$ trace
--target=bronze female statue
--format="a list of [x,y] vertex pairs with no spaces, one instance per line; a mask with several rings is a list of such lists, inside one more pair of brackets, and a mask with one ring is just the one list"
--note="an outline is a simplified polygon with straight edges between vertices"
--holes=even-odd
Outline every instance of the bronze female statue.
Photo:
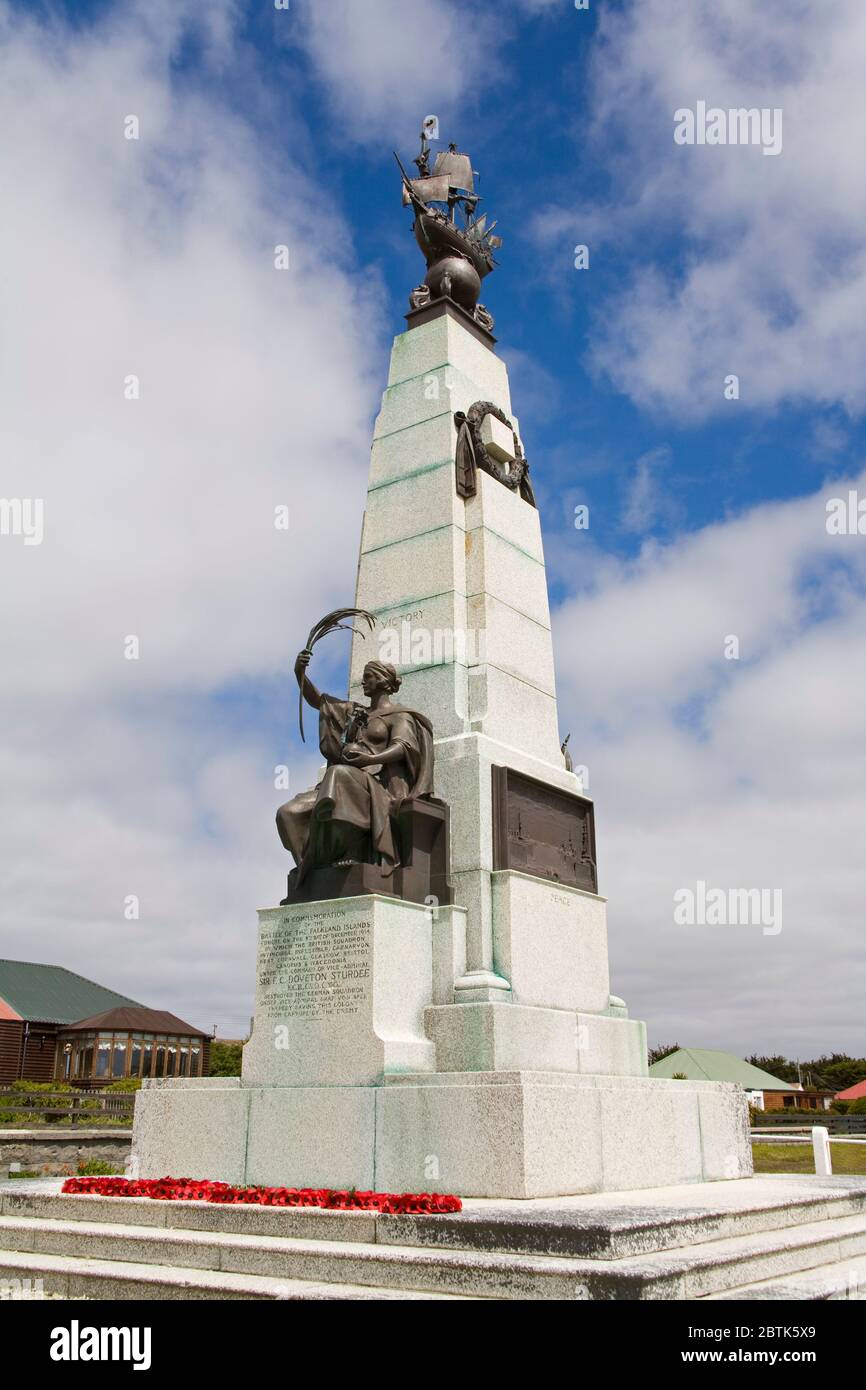
[[402,682],[393,665],[372,660],[364,667],[362,687],[370,705],[321,693],[306,675],[312,652],[305,648],[297,657],[294,668],[303,699],[319,712],[319,746],[328,766],[319,785],[297,795],[279,809],[276,819],[281,842],[294,856],[297,868],[290,881],[297,889],[311,868],[358,863],[379,863],[387,875],[401,862],[392,820],[405,800],[431,796],[433,789],[433,731],[430,721],[422,714],[390,701]]

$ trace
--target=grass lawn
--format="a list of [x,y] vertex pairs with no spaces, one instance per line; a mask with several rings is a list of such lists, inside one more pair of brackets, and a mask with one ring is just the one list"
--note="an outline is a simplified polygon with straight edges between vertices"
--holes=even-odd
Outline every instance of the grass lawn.
[[[778,1143],[769,1144],[755,1143],[753,1147],[755,1173],[814,1173],[814,1157],[811,1143],[782,1144]],[[833,1172],[838,1175],[866,1175],[866,1144],[839,1144],[831,1142],[831,1152]]]

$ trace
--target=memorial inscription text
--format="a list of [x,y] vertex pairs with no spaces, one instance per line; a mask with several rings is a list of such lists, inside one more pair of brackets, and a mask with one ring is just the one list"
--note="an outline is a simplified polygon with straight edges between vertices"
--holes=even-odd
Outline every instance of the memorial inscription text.
[[257,1015],[273,1019],[291,1018],[312,1020],[357,1015],[368,990],[371,971],[371,920],[335,911],[323,912],[292,920],[291,916],[262,928],[260,937]]

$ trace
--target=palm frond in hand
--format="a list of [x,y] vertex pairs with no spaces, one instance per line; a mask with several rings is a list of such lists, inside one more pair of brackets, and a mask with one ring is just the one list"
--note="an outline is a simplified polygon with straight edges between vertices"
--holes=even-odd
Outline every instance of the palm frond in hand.
[[[369,611],[358,608],[342,608],[329,613],[315,624],[308,636],[305,650],[311,652],[318,641],[329,633],[339,630],[349,630],[354,633],[360,630],[345,619],[358,618],[367,623],[371,632],[376,624],[376,616]],[[299,693],[299,724],[302,741],[305,741],[303,722],[303,681]],[[366,638],[366,633],[360,634]]]

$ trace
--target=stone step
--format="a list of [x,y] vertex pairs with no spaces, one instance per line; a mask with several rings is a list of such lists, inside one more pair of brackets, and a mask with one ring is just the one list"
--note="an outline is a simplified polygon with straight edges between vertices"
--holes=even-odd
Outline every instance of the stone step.
[[148,1198],[109,1197],[34,1191],[10,1192],[0,1192],[0,1216],[27,1217],[146,1227],[293,1237],[325,1241],[333,1240],[375,1242],[378,1213],[359,1211],[347,1212],[317,1208],[282,1208],[240,1204],[223,1205],[198,1201],[165,1201]]
[[519,1299],[694,1299],[779,1276],[866,1254],[866,1219],[861,1214],[803,1223],[791,1228],[720,1238],[683,1248],[603,1260],[579,1258],[296,1238],[11,1216],[0,1217],[0,1248],[37,1256],[58,1256],[254,1275],[284,1280]]
[[866,1253],[866,1219],[861,1215],[819,1220],[778,1230],[717,1239],[685,1248],[607,1262],[604,1267],[612,1277],[606,1282],[609,1290],[615,1290],[617,1273],[640,1292],[627,1293],[609,1292],[603,1296],[682,1300],[699,1299],[759,1281],[811,1269]]
[[705,1301],[769,1300],[774,1301],[818,1301],[843,1300],[866,1301],[866,1256],[852,1259],[837,1261],[806,1270],[744,1285],[719,1293],[706,1296]]
[[0,1217],[0,1251],[20,1251],[36,1256],[63,1256],[129,1264],[216,1270],[317,1283],[382,1287],[405,1292],[422,1291],[483,1297],[570,1298],[575,1281],[572,1262],[547,1258],[382,1246],[359,1241],[313,1240],[284,1237],[35,1218]]
[[275,1300],[280,1301],[317,1300],[460,1300],[470,1296],[446,1293],[383,1288],[370,1285],[357,1285],[282,1278],[214,1270],[59,1255],[0,1251],[0,1279],[42,1280],[42,1293],[69,1299],[111,1300]]
[[607,1260],[670,1250],[737,1236],[790,1229],[828,1219],[861,1215],[866,1229],[866,1185],[859,1191],[806,1193],[798,1197],[787,1196],[776,1201],[755,1201],[753,1206],[719,1207],[708,1204],[670,1208],[634,1203],[632,1194],[622,1194],[619,1206],[589,1206],[586,1199],[570,1207],[566,1198],[555,1204],[523,1203],[529,1210],[515,1212],[516,1204],[468,1202],[460,1215],[379,1217],[376,1238],[378,1243],[457,1249],[571,1256]]
[[713,1184],[710,1192],[686,1189],[622,1195],[616,1200],[587,1197],[518,1203],[467,1199],[463,1213],[452,1216],[388,1216],[375,1213],[184,1202],[163,1202],[145,1198],[113,1198],[40,1191],[0,1192],[0,1215],[304,1239],[516,1254],[560,1255],[607,1260],[701,1244],[714,1240],[790,1228],[807,1223],[866,1212],[866,1184],[862,1180],[849,1186],[788,1178],[778,1184],[767,1180],[745,1193],[742,1184]]

